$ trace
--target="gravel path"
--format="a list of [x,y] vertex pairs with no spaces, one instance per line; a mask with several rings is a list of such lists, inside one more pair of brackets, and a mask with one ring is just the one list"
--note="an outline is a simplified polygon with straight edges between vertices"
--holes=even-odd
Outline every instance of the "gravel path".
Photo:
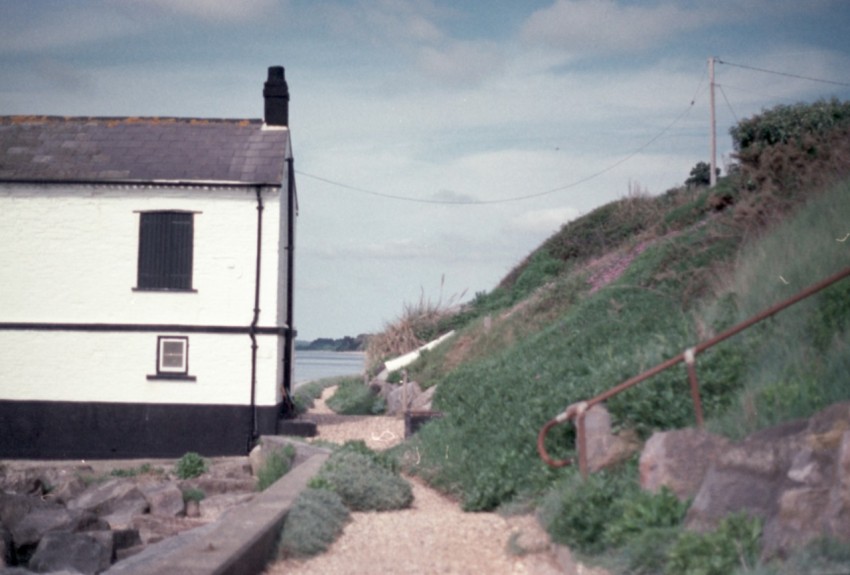
[[[271,565],[265,575],[419,574],[461,574],[484,573],[491,575],[529,574],[534,575],[605,575],[604,571],[590,569],[574,563],[565,547],[553,550],[546,535],[532,515],[504,517],[494,513],[464,513],[457,503],[435,491],[416,478],[408,478],[412,485],[415,499],[411,509],[391,512],[356,512],[340,537],[326,553],[307,560],[287,560]],[[318,439],[339,443],[352,439],[362,439],[374,449],[385,449],[402,441],[404,434],[403,418],[340,416],[332,413],[323,403],[333,392],[329,387],[307,416],[318,423]]]

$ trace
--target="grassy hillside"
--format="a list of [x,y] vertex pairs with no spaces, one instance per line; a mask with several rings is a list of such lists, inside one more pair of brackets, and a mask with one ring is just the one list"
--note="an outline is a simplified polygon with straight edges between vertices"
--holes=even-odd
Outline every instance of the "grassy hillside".
[[[508,274],[490,293],[478,293],[471,303],[449,312],[427,302],[406,308],[404,321],[409,346],[454,327],[458,335],[414,364],[410,373],[425,386],[440,384],[435,402],[447,417],[427,428],[419,440],[420,472],[445,489],[461,496],[467,509],[491,509],[520,495],[540,493],[558,476],[539,462],[533,442],[541,425],[568,404],[595,395],[850,264],[850,241],[839,242],[850,230],[850,184],[844,179],[850,171],[847,131],[850,121],[850,104],[821,102],[811,105],[778,108],[746,120],[732,131],[741,162],[712,189],[684,186],[658,196],[634,195],[606,205],[564,226]],[[791,416],[802,415],[846,394],[837,380],[847,372],[848,281],[792,311],[698,357],[698,370],[707,416],[713,428],[734,436]],[[654,430],[691,425],[693,417],[684,368],[675,368],[608,402],[617,426],[646,436]],[[562,456],[573,441],[566,429],[552,438],[551,450]]]
[[[626,507],[654,509],[648,516],[669,518],[668,527],[681,519],[680,508],[660,500],[643,501],[636,487],[634,465],[577,484],[574,469],[551,470],[540,461],[534,444],[540,427],[569,404],[596,395],[822,279],[850,265],[850,105],[833,101],[773,109],[744,121],[731,131],[740,163],[713,188],[682,187],[658,196],[634,195],[606,205],[564,226],[515,268],[490,293],[479,293],[470,304],[450,310],[425,302],[407,308],[400,323],[411,345],[453,328],[458,335],[421,358],[409,371],[424,387],[439,385],[434,404],[446,415],[425,427],[405,450],[416,449],[418,464],[410,468],[438,487],[460,497],[466,510],[487,510],[522,500],[543,507],[554,539],[591,553],[649,534],[648,525],[616,526]],[[845,281],[699,356],[696,364],[709,429],[735,438],[776,422],[808,415],[832,402],[850,399],[850,281]],[[694,417],[684,366],[677,366],[607,402],[616,428],[646,437],[655,430],[692,426]],[[567,456],[574,443],[570,426],[562,426],[550,435],[548,449],[557,457]]]

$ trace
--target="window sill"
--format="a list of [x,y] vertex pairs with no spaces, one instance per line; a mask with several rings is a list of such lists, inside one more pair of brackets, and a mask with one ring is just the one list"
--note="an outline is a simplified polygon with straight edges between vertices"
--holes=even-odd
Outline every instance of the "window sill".
[[159,373],[157,374],[147,375],[147,380],[158,380],[181,381],[195,381],[197,380],[196,376],[185,374],[179,374]]
[[138,292],[163,292],[186,293],[197,293],[198,289],[190,288],[187,289],[183,288],[147,288],[133,287],[131,291]]

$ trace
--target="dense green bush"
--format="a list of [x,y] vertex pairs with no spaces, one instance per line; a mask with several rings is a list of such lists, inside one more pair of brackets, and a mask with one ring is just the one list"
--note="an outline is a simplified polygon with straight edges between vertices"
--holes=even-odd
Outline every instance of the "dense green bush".
[[644,491],[627,491],[622,494],[621,500],[617,506],[618,510],[617,516],[605,526],[605,539],[608,544],[614,547],[629,543],[640,537],[642,533],[650,529],[660,529],[678,527],[682,523],[688,508],[688,504],[679,500],[674,493],[663,486],[660,491],[654,494]]
[[295,446],[287,445],[282,448],[276,449],[269,453],[265,460],[257,472],[257,490],[262,491],[269,487],[286,474],[290,470],[296,454]]
[[397,473],[397,464],[391,463],[389,456],[375,453],[368,449],[363,442],[351,442],[334,452],[310,483],[313,488],[330,490],[338,494],[346,505],[353,511],[381,511],[408,508],[413,500],[411,485]]
[[757,565],[760,548],[761,528],[761,520],[750,518],[745,514],[736,514],[723,519],[715,531],[707,533],[682,532],[671,547],[668,553],[665,575],[728,575],[735,572],[737,568],[751,569]]
[[176,475],[181,479],[188,479],[200,476],[207,471],[208,465],[206,460],[200,455],[194,452],[187,452],[176,462],[175,471]]
[[337,494],[328,490],[306,489],[296,499],[285,520],[278,547],[278,555],[282,560],[291,557],[306,557],[315,555],[326,551],[342,532],[350,517],[350,512]]
[[[545,497],[541,505],[541,519],[553,541],[566,545],[575,550],[585,553],[598,553],[608,544],[610,537],[607,533],[610,526],[615,524],[621,518],[624,499],[634,496],[639,488],[632,474],[622,470],[618,472],[604,471],[591,475],[584,481],[577,473],[555,485]],[[625,540],[625,524],[621,523],[621,527],[616,536],[619,541]]]
[[802,145],[806,137],[826,135],[850,124],[850,102],[841,102],[836,99],[818,101],[814,103],[801,103],[793,105],[780,105],[747,119],[742,120],[730,129],[734,147],[739,154],[751,151],[758,151],[781,144],[796,142]]
[[334,412],[344,415],[375,415],[383,412],[386,406],[383,399],[379,397],[371,387],[366,385],[361,378],[348,378],[341,381],[335,393],[328,399],[327,404]]

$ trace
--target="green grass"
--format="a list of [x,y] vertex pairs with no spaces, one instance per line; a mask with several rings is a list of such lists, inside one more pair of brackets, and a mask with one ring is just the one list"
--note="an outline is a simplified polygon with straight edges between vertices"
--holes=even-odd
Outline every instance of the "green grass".
[[342,378],[327,378],[320,380],[312,381],[299,386],[292,394],[292,398],[295,410],[298,415],[304,413],[314,406],[314,401],[320,397],[325,389],[339,383]]
[[348,378],[340,380],[337,391],[327,400],[328,407],[338,414],[345,415],[377,415],[386,410],[385,402],[373,391],[371,387],[366,385],[361,378]]
[[296,448],[290,444],[283,447],[273,450],[267,457],[257,472],[257,491],[263,491],[273,484],[290,470],[296,455]]
[[[850,399],[850,389],[846,384],[846,373],[850,372],[850,280],[846,280],[784,311],[739,338],[749,348],[745,378],[747,385],[737,395],[731,409],[711,423],[711,429],[732,437],[741,437],[750,432],[790,419],[807,416],[834,402]],[[792,217],[775,226],[768,235],[748,244],[741,252],[734,273],[726,281],[721,294],[724,305],[732,309],[724,323],[739,321],[797,293],[812,284],[850,265],[850,244],[838,241],[850,232],[850,181],[832,189],[811,201]],[[706,315],[718,314],[716,305],[708,309]]]

